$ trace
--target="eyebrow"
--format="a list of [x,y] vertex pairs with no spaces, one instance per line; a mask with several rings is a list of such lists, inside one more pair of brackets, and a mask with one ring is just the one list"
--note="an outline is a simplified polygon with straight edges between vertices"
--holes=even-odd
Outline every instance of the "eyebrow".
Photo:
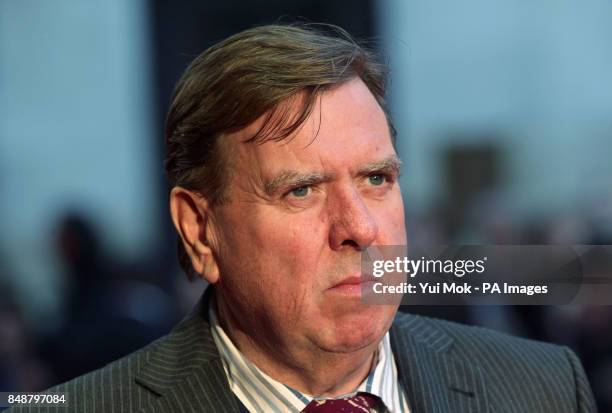
[[303,186],[307,186],[330,181],[333,177],[333,174],[317,173],[301,173],[294,171],[284,171],[270,181],[264,184],[265,192],[270,196],[271,196],[277,193],[282,189],[287,188],[294,188]]
[[359,174],[363,176],[369,175],[373,173],[385,173],[391,175],[399,176],[401,167],[401,161],[396,155],[392,155],[387,158],[383,160],[365,165],[365,166],[359,169]]
[[[334,178],[334,174],[322,173],[302,173],[295,171],[284,171],[263,185],[267,196],[272,196],[285,189],[293,188],[318,184],[328,182]],[[386,173],[392,175],[399,175],[401,162],[396,155],[391,155],[386,159],[368,164],[359,169],[358,174],[362,176],[366,176],[375,173]]]

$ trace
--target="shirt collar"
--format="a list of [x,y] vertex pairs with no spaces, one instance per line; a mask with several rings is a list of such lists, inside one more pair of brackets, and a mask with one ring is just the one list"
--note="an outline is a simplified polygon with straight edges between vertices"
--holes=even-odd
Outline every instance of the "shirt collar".
[[[250,412],[270,411],[293,412],[300,412],[313,398],[283,384],[268,376],[250,361],[239,351],[220,325],[217,317],[215,301],[211,299],[211,304],[209,308],[209,316],[212,335],[216,346],[219,351],[230,387],[233,392]],[[398,412],[407,412],[407,405],[404,393],[397,379],[397,369],[390,344],[388,331],[379,344],[377,351],[377,359],[367,377],[351,395],[358,392],[368,392],[381,398],[387,410],[393,413]]]

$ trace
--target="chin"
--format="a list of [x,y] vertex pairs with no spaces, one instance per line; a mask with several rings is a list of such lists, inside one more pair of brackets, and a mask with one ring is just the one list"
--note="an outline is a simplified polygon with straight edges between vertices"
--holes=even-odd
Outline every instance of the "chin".
[[392,321],[395,311],[392,311],[384,306],[376,306],[377,311],[364,314],[354,314],[346,317],[333,323],[333,326],[329,332],[329,351],[348,353],[360,350],[378,344],[388,330]]

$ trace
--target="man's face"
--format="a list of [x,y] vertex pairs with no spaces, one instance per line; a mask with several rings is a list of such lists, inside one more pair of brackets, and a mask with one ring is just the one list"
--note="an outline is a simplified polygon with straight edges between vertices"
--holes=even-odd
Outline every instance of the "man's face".
[[262,144],[245,142],[261,124],[257,122],[244,130],[228,136],[232,171],[227,194],[230,202],[214,208],[211,219],[214,246],[220,272],[217,291],[238,327],[259,344],[279,352],[313,350],[337,352],[355,351],[377,342],[387,330],[397,310],[397,306],[363,305],[360,300],[360,251],[371,245],[402,245],[406,243],[403,203],[397,179],[397,160],[384,113],[362,81],[355,79],[321,95],[310,117],[294,137],[280,142],[268,141]]

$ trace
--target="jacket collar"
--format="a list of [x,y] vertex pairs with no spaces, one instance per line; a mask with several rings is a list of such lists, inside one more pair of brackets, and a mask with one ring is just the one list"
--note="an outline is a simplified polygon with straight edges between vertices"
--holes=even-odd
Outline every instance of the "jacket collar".
[[192,312],[166,337],[147,355],[145,365],[137,375],[136,381],[159,396],[156,401],[142,409],[140,413],[198,412],[208,411],[234,413],[240,412],[237,401],[228,385],[221,359],[211,335],[207,311],[213,292],[213,288],[208,288]]
[[398,373],[407,397],[411,412],[434,412],[438,413],[463,412],[485,412],[489,410],[484,374],[474,361],[462,358],[455,349],[455,340],[436,323],[413,315],[398,313],[390,332],[393,351],[398,367]]

